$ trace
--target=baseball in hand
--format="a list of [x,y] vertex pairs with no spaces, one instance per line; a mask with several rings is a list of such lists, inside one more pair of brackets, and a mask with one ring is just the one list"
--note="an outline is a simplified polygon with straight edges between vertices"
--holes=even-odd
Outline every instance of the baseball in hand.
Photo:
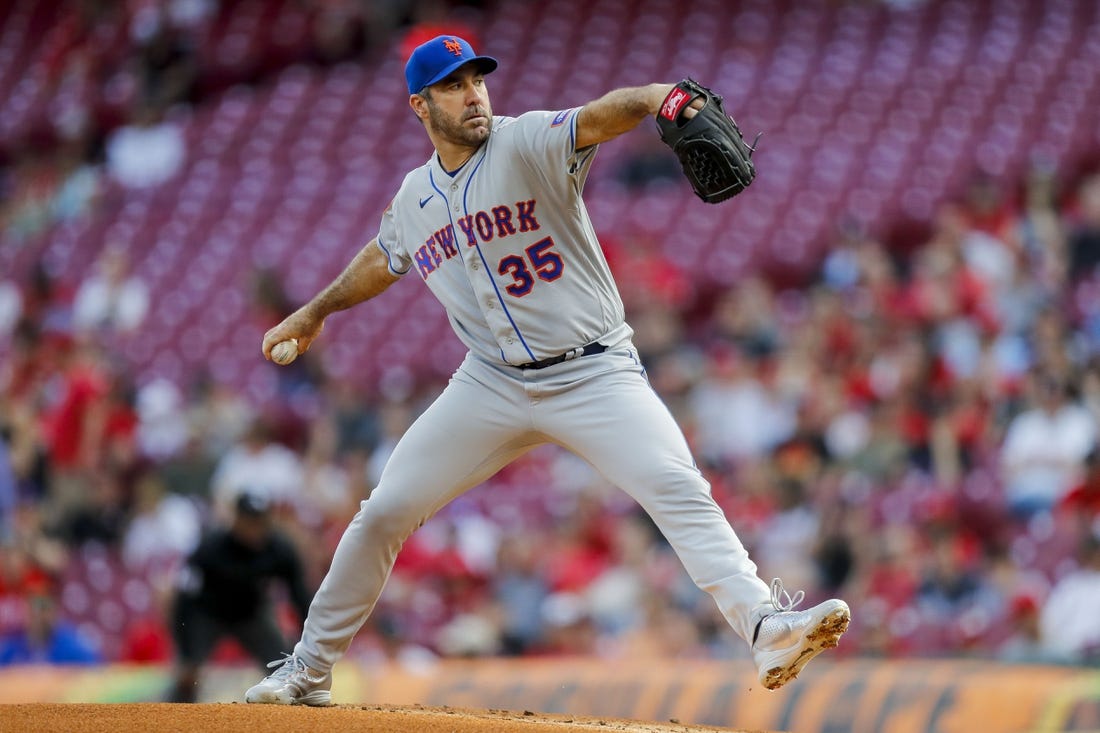
[[296,339],[291,339],[277,343],[271,350],[271,360],[280,365],[287,365],[293,362],[298,355],[298,343]]

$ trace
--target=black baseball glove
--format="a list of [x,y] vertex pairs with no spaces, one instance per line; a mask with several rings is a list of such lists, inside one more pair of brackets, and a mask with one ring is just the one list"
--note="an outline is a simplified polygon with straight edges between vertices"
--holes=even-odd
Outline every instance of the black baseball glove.
[[[685,79],[676,85],[666,97],[656,117],[661,138],[676,154],[695,193],[705,202],[716,203],[726,200],[743,191],[755,179],[756,171],[751,159],[756,141],[751,146],[746,143],[737,124],[724,111],[722,97],[691,79]],[[696,98],[704,97],[705,105],[690,120],[682,113]]]

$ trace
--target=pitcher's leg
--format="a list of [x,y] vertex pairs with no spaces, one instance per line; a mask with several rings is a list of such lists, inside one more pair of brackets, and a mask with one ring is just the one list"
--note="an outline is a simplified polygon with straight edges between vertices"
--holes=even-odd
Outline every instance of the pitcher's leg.
[[538,440],[518,424],[528,416],[526,410],[489,394],[475,383],[453,380],[435,402],[414,422],[395,448],[376,487],[342,535],[329,570],[311,604],[295,654],[316,671],[327,672],[342,655],[374,607],[393,566],[396,556],[407,537],[450,500],[482,481],[532,447]]
[[770,587],[757,576],[757,568],[721,510],[711,496],[710,487],[694,463],[684,437],[671,414],[638,371],[625,369],[600,375],[580,389],[556,395],[545,403],[545,408],[536,410],[537,425],[548,435],[591,463],[599,472],[638,501],[671,544],[693,581],[711,595],[734,630],[751,645],[756,624],[766,612],[772,612]]

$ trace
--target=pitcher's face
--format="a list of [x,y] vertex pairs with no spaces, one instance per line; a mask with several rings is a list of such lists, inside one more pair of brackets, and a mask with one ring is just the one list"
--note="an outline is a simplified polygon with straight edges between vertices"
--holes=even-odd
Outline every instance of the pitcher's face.
[[436,84],[429,87],[425,96],[427,120],[431,132],[450,143],[475,148],[481,145],[491,133],[492,112],[484,75],[472,64],[467,64]]

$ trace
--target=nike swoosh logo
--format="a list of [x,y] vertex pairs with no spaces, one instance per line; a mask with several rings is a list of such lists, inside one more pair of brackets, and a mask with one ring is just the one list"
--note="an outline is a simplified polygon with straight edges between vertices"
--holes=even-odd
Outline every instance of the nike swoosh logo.
[[424,208],[424,206],[434,197],[434,193],[433,195],[430,195],[426,198],[419,201],[419,204],[420,208]]

